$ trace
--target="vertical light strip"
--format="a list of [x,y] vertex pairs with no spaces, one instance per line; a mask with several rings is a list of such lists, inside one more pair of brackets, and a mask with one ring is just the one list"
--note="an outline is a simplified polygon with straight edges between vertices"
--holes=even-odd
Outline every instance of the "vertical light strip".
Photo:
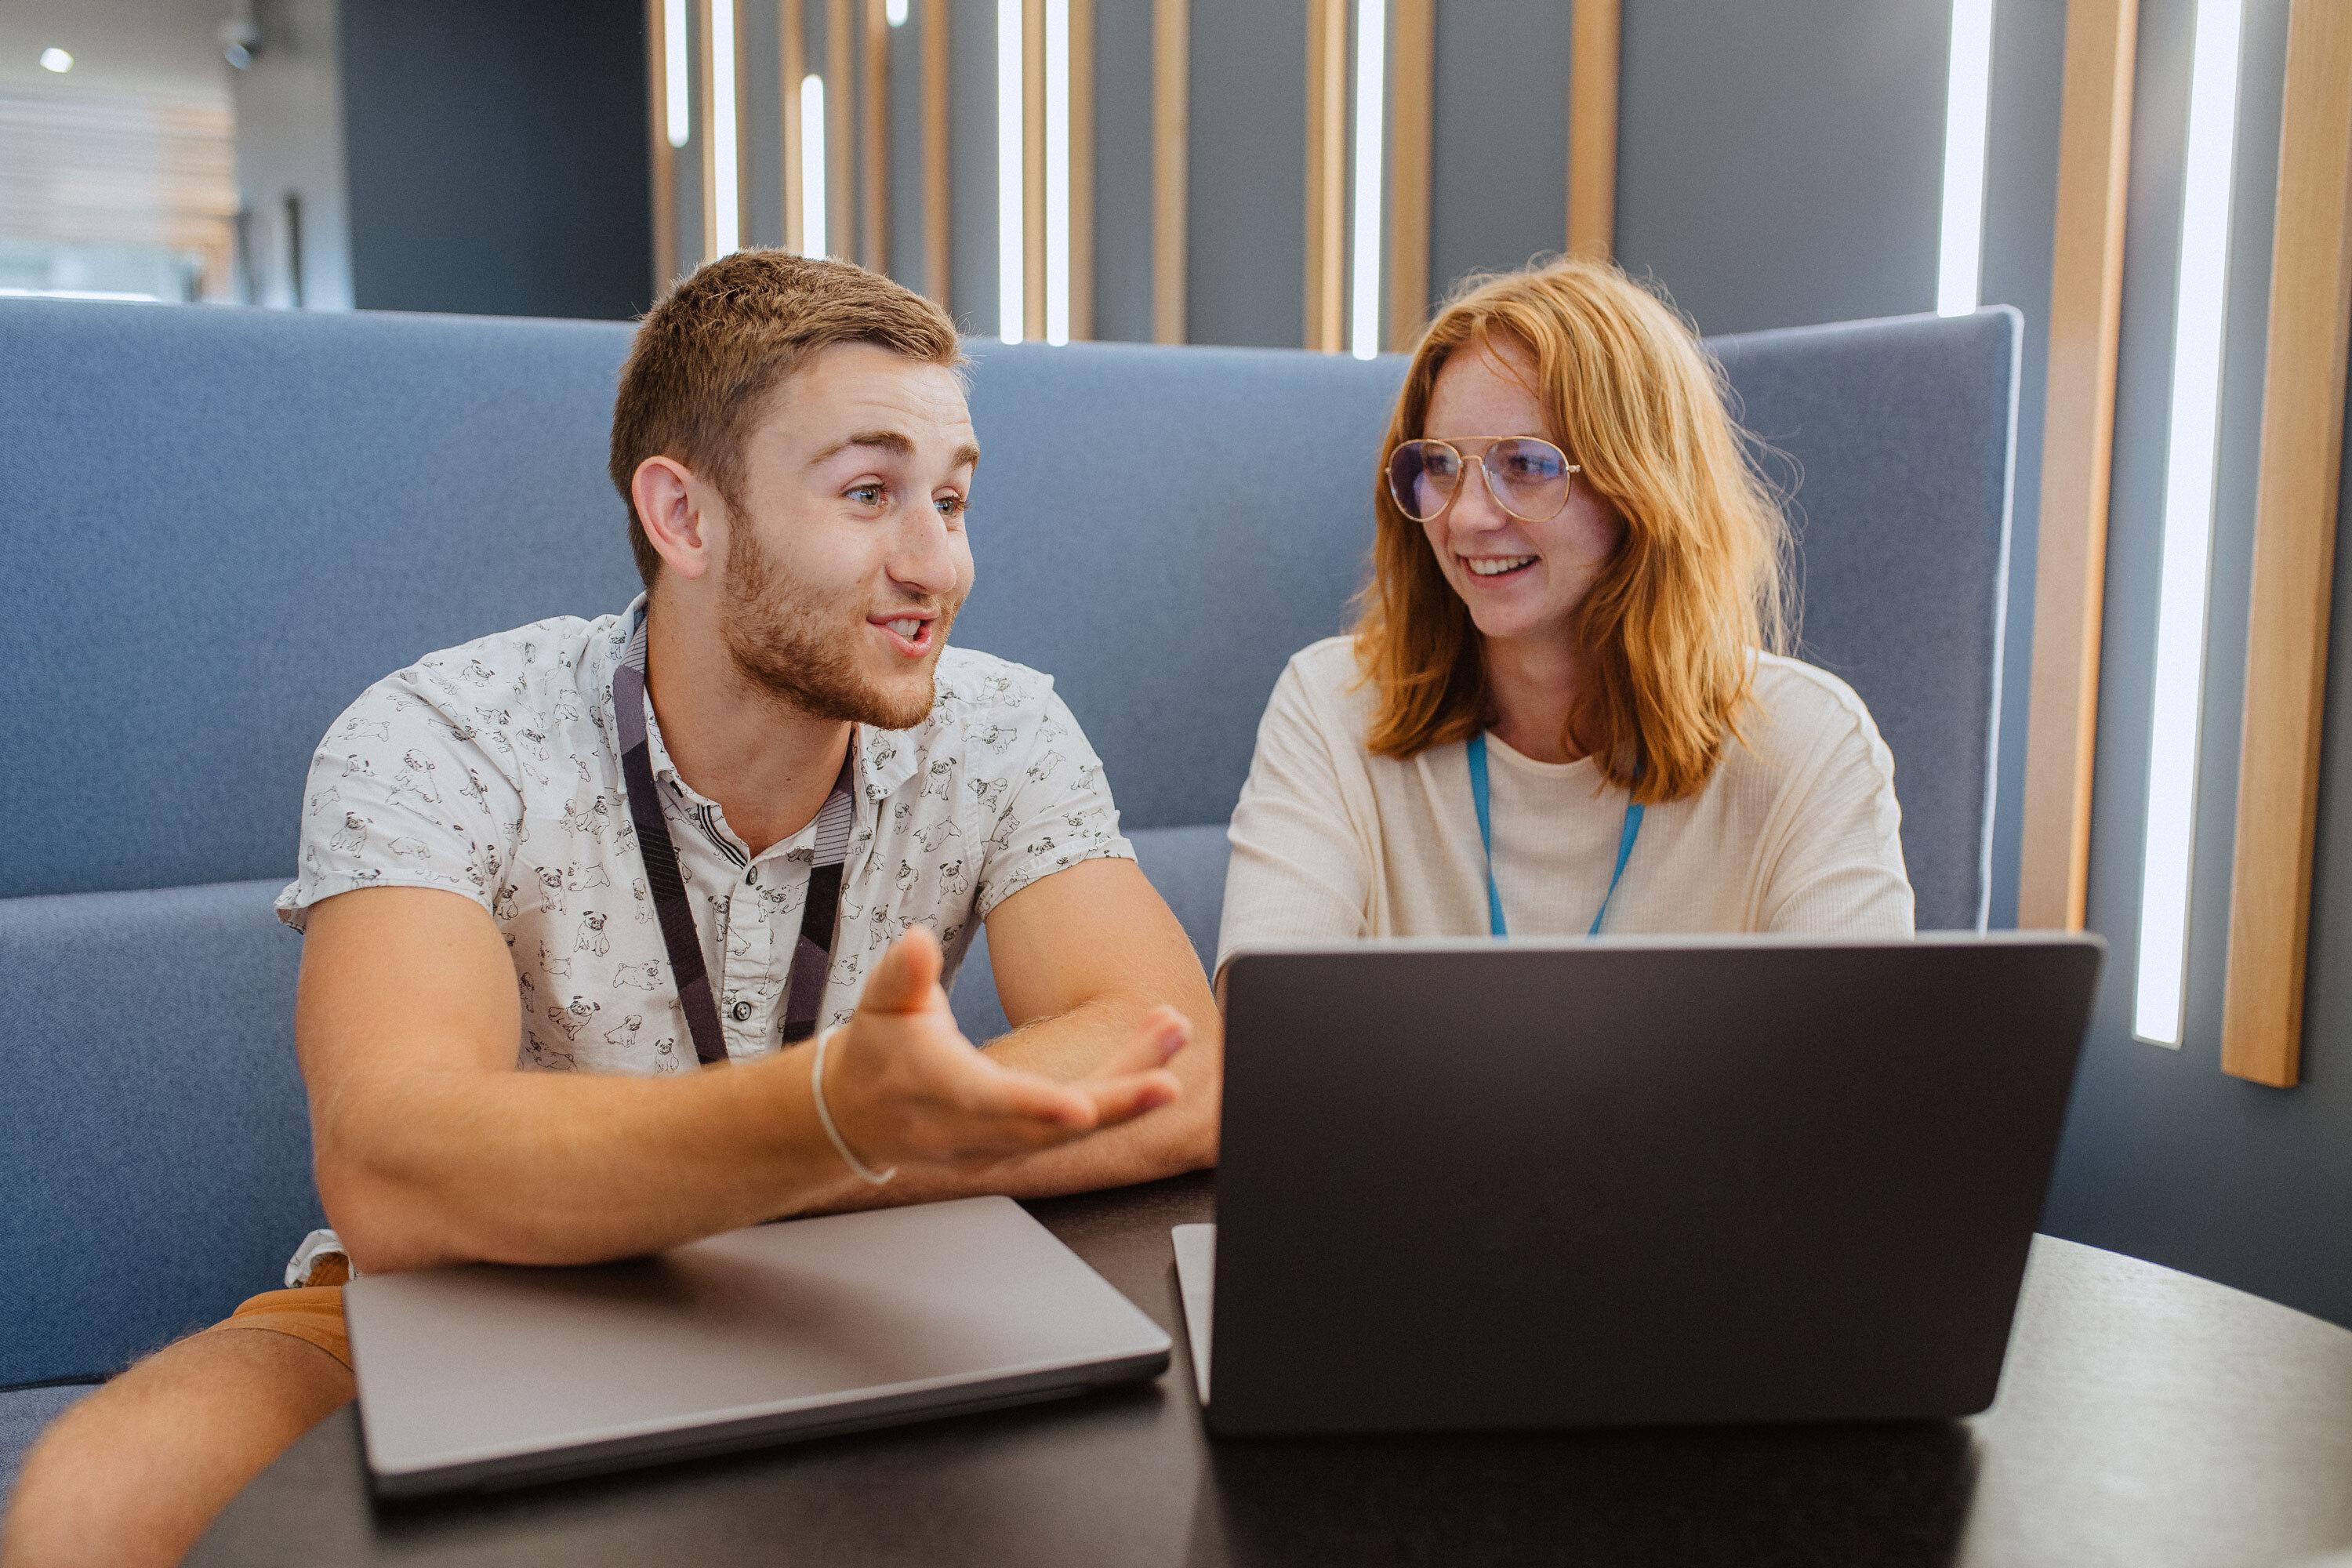
[[907,25],[909,16],[908,0],[886,0],[886,18],[887,26],[894,28],[902,27]]
[[1385,0],[1357,0],[1357,51],[1351,296],[1351,347],[1355,358],[1370,360],[1379,353],[1383,302],[1381,290],[1387,23]]
[[801,202],[802,254],[814,258],[828,255],[826,183],[826,124],[824,79],[815,73],[803,77],[800,87]]
[[1023,144],[1023,0],[998,0],[997,100],[997,175],[999,219],[999,336],[1006,343],[1018,343],[1024,336],[1024,152]]
[[734,34],[734,0],[711,0],[712,155],[714,170],[714,257],[725,256],[739,248],[740,179],[738,148],[738,114],[736,87],[736,48]]
[[688,0],[665,0],[663,45],[666,59],[667,139],[672,148],[684,148],[690,139],[690,104],[688,80]]
[[2134,1033],[2150,1043],[2177,1047],[2181,1043],[2198,746],[2203,669],[2236,114],[2242,0],[2198,0],[2178,282],[2160,595],[2158,608]]
[[1994,0],[1954,0],[1948,61],[1937,307],[1940,315],[1971,313],[1979,305]]
[[1045,342],[1065,346],[1071,337],[1071,116],[1070,0],[1045,0]]

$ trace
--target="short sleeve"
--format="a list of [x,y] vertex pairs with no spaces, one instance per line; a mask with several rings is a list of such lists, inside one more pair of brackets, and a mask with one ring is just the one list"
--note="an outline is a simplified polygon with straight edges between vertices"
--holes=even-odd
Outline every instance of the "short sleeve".
[[975,910],[983,919],[1004,899],[1048,875],[1091,858],[1135,858],[1132,845],[1120,834],[1118,817],[1101,763],[1065,703],[1049,689],[1025,752],[1018,747],[1005,764],[1010,770],[1000,812],[988,837],[975,893]]
[[499,878],[512,857],[520,828],[520,796],[504,768],[474,740],[475,731],[412,669],[374,684],[335,721],[313,756],[306,787],[296,878],[276,900],[278,916],[299,931],[305,927],[309,910],[325,899],[366,887],[399,886],[440,889],[461,894],[491,910]]

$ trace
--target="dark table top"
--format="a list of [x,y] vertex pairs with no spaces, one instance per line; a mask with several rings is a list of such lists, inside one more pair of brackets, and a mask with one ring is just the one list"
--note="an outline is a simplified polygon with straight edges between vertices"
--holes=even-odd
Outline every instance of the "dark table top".
[[696,1563],[1136,1565],[1607,1563],[1611,1564],[2063,1564],[2066,1567],[2294,1563],[2352,1547],[2352,1332],[2209,1281],[2073,1243],[2037,1237],[1996,1405],[1964,1423],[1209,1443],[1194,1397],[1171,1263],[1169,1226],[1213,1217],[1213,1180],[1206,1175],[1029,1205],[1043,1222],[1171,1333],[1175,1361],[1157,1382],[1102,1394],[488,1496],[380,1506],[365,1491],[355,1415],[342,1410],[291,1448],[226,1510],[189,1559],[190,1563]]

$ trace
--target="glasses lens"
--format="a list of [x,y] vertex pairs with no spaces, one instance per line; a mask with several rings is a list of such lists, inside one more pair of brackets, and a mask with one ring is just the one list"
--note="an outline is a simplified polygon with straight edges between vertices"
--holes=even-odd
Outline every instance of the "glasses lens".
[[1442,512],[1462,479],[1460,456],[1448,445],[1424,440],[1412,440],[1402,443],[1391,454],[1387,479],[1392,499],[1408,519],[1425,522]]
[[1544,521],[1558,514],[1566,504],[1572,471],[1564,453],[1548,441],[1531,437],[1516,437],[1492,443],[1484,455],[1483,463],[1506,510],[1525,521]]

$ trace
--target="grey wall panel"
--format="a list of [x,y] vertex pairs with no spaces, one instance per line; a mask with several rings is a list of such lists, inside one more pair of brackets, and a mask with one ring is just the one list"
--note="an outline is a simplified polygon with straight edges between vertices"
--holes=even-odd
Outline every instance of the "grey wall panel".
[[950,6],[950,140],[951,312],[966,333],[993,335],[999,332],[996,103],[996,8],[965,0]]
[[1525,5],[1524,0],[1441,0],[1435,9],[1433,112],[1432,132],[1431,277],[1433,299],[1443,299],[1451,284],[1474,270],[1511,268],[1560,251],[1565,244],[1569,79],[1572,6]]
[[1980,300],[2017,307],[2023,317],[2009,600],[1990,924],[2004,928],[2015,922],[2031,658],[2041,479],[2065,20],[2063,5],[2011,3],[1996,6]]
[[[2338,1048],[2352,1017],[2352,979],[2340,940],[2352,898],[2344,847],[2352,841],[2340,752],[2347,704],[2341,685],[2332,690],[2303,1086],[2284,1092],[2247,1084],[2219,1072],[2219,1040],[2252,515],[2286,0],[2250,0],[2246,10],[2206,686],[2184,1045],[2177,1052],[2134,1040],[2131,1025],[2167,449],[2175,294],[2193,9],[2190,0],[2146,0],[2142,11],[2123,339],[2095,788],[2090,921],[2111,942],[2110,967],[2085,1054],[2045,1225],[2054,1233],[2149,1258],[2352,1324],[2352,1081]],[[2338,620],[2335,670],[2347,672],[2344,627]]]
[[1624,7],[1616,236],[1619,258],[1634,272],[1654,274],[1709,334],[1893,314],[1934,308],[1949,11],[1945,4],[1878,0],[1639,0]]
[[1153,8],[1148,0],[1103,0],[1096,5],[1095,337],[1108,341],[1149,342],[1152,339],[1153,72]]
[[737,4],[736,25],[740,44],[738,90],[740,106],[739,154],[744,163],[749,186],[742,212],[740,242],[746,246],[780,246],[784,236],[782,102],[781,8],[770,0],[766,3]]
[[528,0],[486,8],[447,0],[344,0],[341,21],[345,157],[349,174],[353,301],[363,308],[586,318],[628,318],[647,305],[652,265],[643,0]]
[[888,89],[890,271],[898,280],[919,291],[924,288],[927,239],[923,226],[922,132],[927,108],[922,98],[922,14],[920,5],[909,4],[908,22],[888,33]]
[[1253,0],[1193,0],[1191,6],[1188,266],[1187,296],[1188,336],[1196,343],[1297,347],[1304,333],[1306,42],[1303,7]]

